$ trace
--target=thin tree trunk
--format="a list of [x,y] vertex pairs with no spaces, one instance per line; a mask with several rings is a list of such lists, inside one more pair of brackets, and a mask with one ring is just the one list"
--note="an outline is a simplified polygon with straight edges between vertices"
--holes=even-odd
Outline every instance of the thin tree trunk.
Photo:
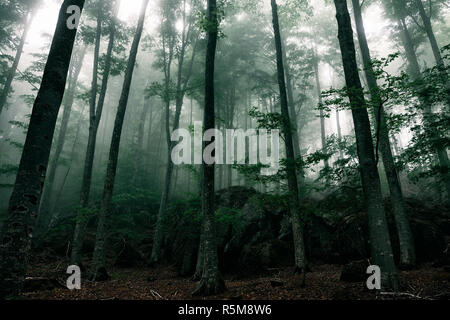
[[[289,64],[287,58],[286,45],[285,40],[286,39],[282,38],[283,41],[282,46],[284,66],[286,79],[286,84],[288,100],[290,115],[292,122],[296,124],[298,117],[295,108],[295,103],[293,90],[292,85],[292,77],[291,77]],[[296,158],[301,157],[300,144],[299,134],[298,130],[297,125],[295,125],[293,132],[294,153]]]
[[16,180],[10,200],[6,218],[4,222],[0,249],[0,299],[12,298],[21,295],[28,264],[28,260],[34,224],[40,201],[56,123],[63,96],[77,29],[68,29],[66,22],[70,16],[67,12],[68,6],[77,5],[82,11],[85,0],[65,0],[61,6],[57,24],[41,84],[33,108]]
[[[319,68],[319,58],[317,54],[315,46],[315,42],[314,44],[314,71],[315,75],[316,87],[319,103],[320,107],[322,105],[323,101],[322,97],[322,93],[320,81]],[[322,152],[326,154],[327,153],[326,142],[326,136],[325,119],[324,112],[322,108],[320,108],[320,118],[321,132],[321,136]],[[329,163],[328,159],[325,159],[324,162],[325,169],[329,169]]]
[[[163,238],[163,219],[167,206],[170,194],[172,180],[173,166],[171,155],[176,143],[171,141],[170,122],[170,101],[167,97],[166,106],[166,136],[168,149],[165,182],[157,218],[150,262],[151,265],[154,265],[160,261]],[[186,49],[190,32],[190,25],[186,34],[186,1],[184,1],[183,18],[183,26],[181,43],[181,49],[178,58],[177,89],[176,90],[176,107],[173,127],[173,131],[177,130],[179,127],[180,118],[185,94],[191,73],[192,73],[193,63],[195,56],[195,48],[194,46],[192,58],[188,75],[183,82],[182,75]],[[169,57],[168,67],[166,72],[166,80],[167,86],[170,82],[170,66],[171,58]]]
[[[115,3],[114,16],[110,24],[109,35],[109,41],[105,63],[105,69],[103,73],[102,86],[100,92],[97,109],[95,106],[96,102],[98,61],[98,52],[100,44],[99,33],[97,36],[95,53],[92,91],[92,95],[90,103],[90,120],[88,141],[84,165],[82,183],[80,197],[80,205],[82,209],[78,213],[74,232],[71,256],[71,264],[81,266],[81,251],[86,227],[89,219],[85,216],[85,211],[88,207],[92,176],[94,158],[95,154],[97,133],[101,118],[106,95],[111,68],[113,51],[115,39],[118,9],[120,6],[120,0]],[[101,31],[101,25],[97,24],[97,32]]]
[[[335,112],[336,119],[337,135],[339,141],[342,141],[342,132],[340,116],[341,115],[338,109],[336,109]],[[333,69],[332,68],[330,74],[332,81],[332,88],[336,87],[335,86],[335,74]],[[342,160],[344,159],[344,153],[342,149],[343,148],[339,148],[339,159]]]
[[435,37],[430,18],[427,14],[425,10],[423,5],[422,0],[414,0],[415,5],[416,5],[419,12],[419,14],[423,22],[425,31],[430,42],[431,48],[436,61],[437,65],[442,65],[445,63],[444,62],[441,55],[439,46]]
[[373,106],[373,114],[376,124],[379,128],[379,145],[390,192],[394,217],[396,222],[400,248],[400,264],[404,267],[411,267],[415,265],[415,255],[414,242],[404,201],[401,186],[392,153],[389,137],[389,132],[386,122],[386,117],[380,95],[380,91],[372,65],[372,61],[364,27],[360,3],[360,0],[352,0],[355,20],[360,48],[364,65],[364,71],[368,84]]
[[[206,295],[204,296],[219,294],[225,290],[225,284],[219,272],[215,219],[215,198],[214,181],[215,167],[214,163],[209,165],[203,161],[202,209],[204,218],[204,259],[202,276],[193,295]],[[210,129],[215,129],[214,80],[216,50],[219,24],[217,16],[217,7],[216,0],[208,0],[208,10],[207,17],[208,21],[206,59],[205,66],[205,97],[204,120],[204,132]],[[207,146],[204,141],[203,150]]]
[[[190,114],[189,127],[191,128],[193,124],[193,100],[191,97],[190,102]],[[191,188],[191,174],[189,170],[188,172],[188,182],[187,189],[188,194],[190,194]]]
[[[402,42],[405,49],[406,55],[409,65],[409,69],[410,73],[413,77],[415,79],[419,78],[421,73],[419,64],[415,50],[414,44],[406,24],[404,17],[398,16],[402,36],[401,37]],[[397,11],[395,15],[400,15]]]
[[[161,118],[160,122],[161,126],[158,141],[158,146],[156,150],[154,163],[158,165],[155,165],[159,168],[163,165],[161,160],[162,156],[162,151],[163,137],[165,129],[164,122],[164,115],[165,113],[162,109],[161,114]],[[159,184],[160,180],[161,182],[160,176],[160,172],[163,171],[158,169],[156,172],[156,178]]]
[[290,200],[290,211],[294,242],[295,256],[295,264],[296,272],[303,274],[301,286],[305,286],[305,278],[307,262],[305,254],[304,237],[304,222],[301,217],[301,213],[298,188],[297,174],[291,127],[285,81],[283,62],[282,47],[278,15],[278,8],[275,0],[271,0],[273,24],[274,31],[277,63],[278,81],[280,93],[281,107],[281,112],[285,121],[283,130],[284,132],[287,163],[287,175]]
[[139,46],[143,30],[146,11],[148,6],[149,0],[144,0],[141,7],[140,15],[135,35],[133,41],[127,66],[121,95],[118,107],[112,136],[108,163],[101,206],[99,214],[99,219],[97,229],[95,246],[92,264],[89,276],[91,280],[104,280],[108,278],[105,262],[106,264],[106,247],[107,231],[106,220],[110,210],[117,167],[119,151],[121,136],[125,114],[128,102],[129,94]]
[[205,238],[204,223],[202,223],[201,228],[200,241],[198,251],[196,266],[195,272],[192,278],[193,281],[200,281],[202,278],[204,267],[205,257],[204,253],[205,243]]
[[30,11],[28,19],[25,19],[24,29],[19,43],[13,63],[10,69],[6,78],[5,84],[0,94],[0,116],[5,106],[11,89],[11,86],[17,71],[18,65],[19,65],[25,44],[36,10],[31,9],[30,7]]
[[143,109],[140,116],[138,130],[137,135],[137,139],[135,148],[134,167],[132,180],[132,184],[136,187],[140,187],[143,181],[140,179],[141,175],[140,173],[142,169],[142,156],[144,153],[144,136],[145,122],[147,115],[150,111],[150,107],[147,100],[144,103]]
[[334,0],[339,32],[338,36],[342,55],[345,76],[349,99],[352,106],[352,110],[357,146],[363,190],[368,214],[371,251],[373,260],[372,263],[380,267],[382,275],[382,283],[383,289],[398,289],[398,276],[394,261],[382,196],[379,176],[375,159],[369,119],[363,91],[358,72],[352,26],[346,0]]
[[[422,0],[415,0],[415,3],[418,9],[425,28],[426,33],[430,42],[437,66],[440,68],[444,68],[445,67],[443,58],[442,57],[439,46],[435,37],[430,18],[426,13],[423,5]],[[450,199],[450,162],[447,151],[447,147],[439,146],[437,148],[437,153],[439,161],[441,173],[447,193],[447,199]],[[447,107],[450,108],[450,84],[448,80],[448,75],[445,69],[441,71],[441,75],[442,79],[446,82],[447,88],[446,100],[447,102]],[[425,117],[430,118],[431,113],[433,112],[429,109],[425,111]],[[450,200],[446,201],[450,203]]]
[[[57,195],[55,198],[55,200],[51,211],[54,212],[64,191],[67,179],[72,167],[72,165],[76,156],[76,149],[78,142],[80,133],[81,125],[83,118],[84,110],[84,106],[82,110],[78,121],[77,128],[74,141],[71,149],[70,156],[70,163],[67,169]],[[54,213],[50,222],[49,227],[50,228],[52,227],[54,223],[58,218],[58,214]]]
[[[342,133],[340,121],[340,114],[339,110],[336,110],[336,120],[337,130],[337,134],[339,141],[342,141]],[[343,151],[340,147],[339,149],[339,158],[342,160],[344,157]]]
[[[405,21],[405,17],[401,14],[398,6],[406,6],[405,1],[393,2],[395,14],[398,20],[402,35],[401,39],[404,47],[409,66],[409,70],[411,75],[414,80],[417,80],[421,78],[421,72],[414,44],[412,38]],[[446,188],[447,194],[450,195],[450,161],[446,149],[442,146],[435,146],[436,153],[441,171],[441,176]],[[423,120],[426,126],[431,128],[431,117],[432,111],[429,103],[422,98],[423,110]],[[435,37],[429,19],[426,15],[424,18],[429,21],[429,27],[427,33],[430,33],[430,43],[436,43],[431,47],[437,48],[437,42],[432,40]],[[443,61],[441,60],[439,50],[433,50],[437,64]],[[439,140],[438,133],[432,130],[431,134],[434,135],[433,140]],[[448,195],[446,199],[450,199]]]
[[149,118],[149,122],[147,132],[147,140],[146,153],[147,157],[145,162],[146,176],[148,175],[148,172],[150,168],[155,162],[156,161],[152,161],[152,152],[151,154],[152,148],[152,140],[153,120],[153,109],[150,104],[151,104],[150,99],[149,101],[149,110],[150,108],[149,114],[150,112]]

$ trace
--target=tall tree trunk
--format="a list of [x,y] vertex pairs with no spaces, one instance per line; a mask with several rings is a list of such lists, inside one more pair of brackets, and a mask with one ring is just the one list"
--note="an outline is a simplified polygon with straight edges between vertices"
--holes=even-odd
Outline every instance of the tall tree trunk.
[[204,221],[201,226],[200,240],[199,245],[197,259],[195,272],[192,278],[193,281],[200,281],[202,278],[203,273],[204,269],[205,255],[204,256],[205,242],[205,236]]
[[[156,162],[152,160],[152,145],[153,119],[153,108],[149,106],[149,111],[150,115],[149,116],[149,120],[147,132],[147,142],[146,151],[147,157],[145,163],[146,175],[148,175],[150,167]],[[151,103],[149,99],[149,104]]]
[[[320,106],[322,106],[323,101],[322,97],[322,93],[320,81],[319,66],[319,58],[316,51],[315,44],[314,42],[314,50],[313,48],[314,56],[314,71],[315,75],[316,87],[319,103]],[[320,118],[321,132],[321,136],[322,152],[326,154],[328,152],[326,146],[326,138],[325,117],[324,112],[322,108],[320,108]],[[328,169],[329,167],[329,163],[328,159],[325,159],[324,162],[325,168]]]
[[[409,66],[409,71],[413,79],[417,80],[421,78],[421,72],[413,40],[406,24],[404,15],[401,14],[400,7],[407,4],[402,0],[397,0],[393,2],[394,8],[394,12],[398,22],[401,32],[401,38],[405,51]],[[445,147],[437,145],[439,146],[435,146],[436,154],[441,171],[441,176],[445,186],[448,195],[450,195],[450,161]],[[431,119],[432,111],[429,103],[422,98],[423,110],[423,120],[427,128],[432,128]],[[430,43],[434,42],[435,44],[431,46],[437,48],[437,42],[432,40],[434,38],[434,34],[428,17],[425,15],[424,19],[429,21],[428,27],[429,25],[428,31],[430,34]],[[437,64],[443,60],[440,57],[439,48],[436,53],[434,49],[434,52]],[[439,140],[439,136],[437,132],[433,131],[430,133],[435,136],[432,140]],[[447,199],[450,199],[450,197],[447,195]]]
[[67,93],[65,98],[63,112],[59,134],[57,139],[55,152],[53,158],[51,159],[43,194],[43,198],[40,205],[37,224],[35,233],[37,238],[41,237],[43,232],[46,232],[49,223],[52,217],[51,204],[52,197],[54,192],[53,188],[60,157],[64,148],[67,130],[73,105],[74,101],[79,77],[82,67],[87,48],[84,46],[79,53],[79,57],[74,57],[75,63],[73,75],[69,79],[69,84],[67,88]]
[[421,73],[419,64],[415,50],[414,44],[404,18],[396,11],[396,15],[398,16],[399,23],[401,31],[401,38],[409,65],[409,69],[410,73],[414,79],[418,79]]
[[[214,184],[215,164],[207,164],[203,161],[202,209],[204,218],[204,253],[204,259],[202,277],[193,295],[215,295],[225,291],[225,284],[219,271],[215,219],[215,199]],[[206,59],[205,66],[205,97],[204,120],[204,132],[211,129],[215,129],[214,79],[216,50],[219,24],[217,14],[217,7],[216,0],[208,0],[208,7],[207,17],[208,21]],[[204,141],[202,150],[204,150],[207,145]]]
[[[161,196],[161,200],[156,223],[155,232],[150,261],[150,265],[154,265],[160,261],[163,238],[163,219],[167,206],[170,194],[173,170],[173,164],[171,156],[173,148],[177,144],[171,141],[170,122],[170,100],[167,98],[166,105],[166,135],[168,151],[167,158],[167,163],[164,188]],[[186,1],[183,1],[183,28],[181,38],[181,48],[178,57],[178,67],[176,93],[175,104],[176,102],[176,107],[173,126],[173,131],[178,130],[184,98],[192,69],[195,56],[195,48],[194,46],[191,62],[189,68],[188,75],[184,81],[182,78],[186,49],[188,44],[188,40],[191,30],[190,25],[186,33]],[[169,62],[168,71],[166,71],[166,85],[170,83],[170,57]]]
[[[70,172],[71,172],[73,162],[76,160],[76,154],[77,146],[79,142],[80,131],[82,124],[83,117],[84,111],[84,106],[80,114],[79,119],[77,123],[77,128],[73,144],[71,149],[70,156],[70,162],[66,171],[63,178],[61,185],[57,194],[51,210],[53,212],[55,212],[55,208],[56,208],[62,195],[64,192],[65,185]],[[52,217],[52,220],[50,221],[49,228],[53,227],[54,222],[58,220],[58,214],[54,213]]]
[[146,11],[148,6],[149,0],[144,0],[142,4],[138,23],[135,35],[133,41],[127,66],[121,95],[118,107],[112,136],[107,169],[101,206],[99,214],[99,219],[97,229],[95,246],[92,264],[89,276],[91,280],[103,280],[107,278],[107,274],[105,264],[105,255],[107,232],[106,219],[110,210],[117,167],[121,135],[128,101],[131,84],[140,42],[143,30]]
[[372,61],[364,27],[361,9],[360,0],[352,0],[357,33],[364,66],[364,71],[368,84],[373,106],[373,116],[379,129],[379,145],[390,192],[394,217],[396,222],[400,248],[400,264],[404,267],[411,267],[415,265],[415,255],[414,242],[404,201],[401,186],[392,153],[389,137],[389,130],[386,123],[386,117],[380,95],[380,91],[372,65]]
[[[189,127],[191,128],[193,124],[193,100],[194,99],[190,98],[190,114]],[[191,190],[191,174],[189,170],[188,172],[188,177],[187,175],[188,181],[187,180],[188,185],[187,186],[188,194],[190,194]]]
[[[158,141],[158,145],[156,149],[156,152],[154,156],[154,161],[155,165],[158,169],[154,174],[157,182],[160,183],[161,179],[160,178],[160,172],[163,170],[159,170],[159,168],[164,164],[161,164],[162,152],[163,137],[165,130],[164,120],[164,116],[165,112],[161,109],[161,119],[159,123],[160,123],[160,129]],[[149,169],[150,172],[150,166],[148,169]]]
[[437,65],[443,65],[443,60],[441,55],[439,46],[435,37],[430,18],[427,14],[425,10],[423,5],[422,0],[414,0],[414,2],[419,12],[419,14],[423,22],[425,31],[430,42],[431,48],[436,61]]
[[141,187],[142,183],[143,182],[141,178],[142,176],[141,172],[143,168],[142,167],[142,157],[144,153],[144,139],[145,123],[147,115],[150,111],[150,107],[147,99],[146,99],[140,116],[137,135],[137,139],[135,147],[134,167],[133,170],[132,184],[136,187]]
[[303,273],[301,286],[305,286],[305,278],[307,262],[306,261],[304,239],[304,222],[301,215],[295,157],[291,127],[291,122],[289,113],[287,96],[283,63],[282,45],[281,40],[278,16],[278,8],[275,0],[271,0],[273,24],[275,40],[278,80],[281,104],[281,112],[285,122],[283,128],[287,162],[287,171],[288,185],[290,200],[290,211],[293,235],[295,254],[295,264],[296,272]]
[[[302,156],[300,148],[300,135],[298,125],[298,117],[297,112],[295,106],[295,102],[293,88],[291,73],[287,57],[286,45],[286,41],[284,37],[282,37],[282,47],[284,66],[285,72],[287,93],[290,116],[292,120],[293,127],[293,134],[294,154],[296,159]],[[304,180],[304,172],[302,168],[299,168],[298,173],[298,177],[299,189],[301,190]]]
[[398,277],[396,268],[394,262],[386,217],[384,209],[379,176],[375,159],[369,119],[362,87],[359,76],[351,21],[347,6],[346,0],[334,0],[339,32],[338,36],[342,55],[345,76],[348,94],[352,108],[353,119],[357,144],[357,151],[359,160],[362,183],[366,207],[368,213],[372,263],[380,267],[382,274],[382,285],[384,289],[398,289]]
[[34,105],[14,187],[10,200],[6,218],[4,222],[0,249],[0,299],[10,298],[19,296],[22,292],[24,282],[28,264],[28,259],[34,224],[42,192],[55,127],[65,88],[68,71],[77,29],[68,29],[66,22],[70,16],[67,12],[68,6],[77,5],[82,11],[85,0],[65,0],[61,6],[57,24],[41,84]]
[[[426,13],[423,5],[422,0],[415,0],[415,3],[419,11],[419,13],[423,22],[426,33],[431,45],[434,57],[435,57],[436,63],[439,68],[444,68],[444,62],[440,50],[439,46],[435,37],[430,18]],[[437,146],[437,153],[441,171],[441,174],[446,188],[447,194],[447,199],[450,199],[450,162],[447,151],[447,148],[442,146]],[[448,80],[448,75],[445,69],[441,73],[441,77],[445,81],[447,86],[446,99],[447,103],[447,107],[450,108],[450,84]],[[425,118],[430,118],[432,111],[429,109],[425,111]],[[446,201],[450,203],[450,200]]]
[[[115,39],[116,31],[117,16],[120,5],[120,0],[116,1],[114,11],[114,16],[110,24],[109,31],[109,42],[106,55],[105,66],[97,108],[95,107],[96,102],[98,61],[98,49],[100,41],[97,35],[94,63],[94,71],[92,83],[92,95],[90,103],[90,114],[89,133],[83,172],[82,183],[80,197],[80,205],[82,209],[77,214],[76,224],[74,232],[71,256],[71,263],[75,265],[81,266],[81,252],[85,231],[88,221],[85,211],[89,205],[89,199],[92,176],[94,158],[95,154],[97,133],[101,118],[107,90],[111,68],[113,51]],[[97,31],[102,26],[97,24]]]
[[12,65],[7,75],[6,79],[5,84],[0,94],[0,116],[6,104],[9,94],[11,90],[11,86],[17,71],[18,65],[19,65],[25,44],[36,10],[33,10],[33,8],[30,8],[30,12],[27,19],[25,19],[24,28],[19,44],[17,48],[15,57]]
[[[340,121],[340,114],[339,110],[336,110],[336,119],[337,131],[337,135],[340,142],[342,139],[342,133]],[[344,157],[343,151],[340,147],[339,149],[339,158],[342,160]]]

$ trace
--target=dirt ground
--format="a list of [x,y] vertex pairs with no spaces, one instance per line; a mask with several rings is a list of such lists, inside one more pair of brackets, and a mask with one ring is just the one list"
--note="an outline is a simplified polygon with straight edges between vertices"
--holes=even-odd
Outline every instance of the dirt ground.
[[[342,266],[336,265],[313,265],[307,276],[306,288],[300,288],[300,280],[293,272],[292,268],[276,269],[272,270],[266,275],[249,279],[238,279],[232,276],[225,276],[227,291],[220,295],[207,298],[219,300],[346,300],[403,299],[450,300],[450,272],[441,268],[434,268],[429,265],[422,266],[415,270],[400,272],[401,286],[401,292],[397,294],[376,294],[365,288],[365,283],[346,283],[339,280]],[[64,286],[69,275],[65,273],[68,263],[64,260],[52,262],[31,262],[28,277],[40,277],[57,280],[57,287],[50,290],[37,290],[24,293],[24,299],[69,300],[181,300],[202,299],[206,298],[194,298],[190,295],[195,290],[196,283],[189,278],[178,276],[174,266],[167,266],[155,268],[115,269],[109,270],[111,280],[104,282],[93,283],[86,280],[82,280],[82,289],[70,291]]]

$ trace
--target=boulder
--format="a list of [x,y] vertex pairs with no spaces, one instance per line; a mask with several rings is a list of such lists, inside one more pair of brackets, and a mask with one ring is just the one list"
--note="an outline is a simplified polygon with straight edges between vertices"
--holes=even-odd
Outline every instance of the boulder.
[[236,209],[240,209],[247,203],[248,199],[257,194],[256,189],[239,186],[234,186],[226,189],[220,190],[216,193],[216,202],[219,206],[231,208]]
[[258,249],[258,253],[264,253],[261,246],[268,242],[276,240],[279,233],[282,215],[279,209],[271,208],[264,205],[265,201],[262,194],[257,194],[249,198],[240,211],[240,219],[237,228],[233,229],[230,234],[229,240],[223,248],[223,270],[230,271],[237,268],[235,261],[245,261],[245,264],[252,265],[259,262],[249,262],[254,258],[258,260],[267,260],[267,256],[258,258],[254,256],[255,245]]
[[244,276],[258,275],[266,273],[271,268],[284,267],[293,265],[294,261],[294,252],[292,246],[288,243],[275,239],[273,239],[250,247],[242,252],[239,262],[235,271]]

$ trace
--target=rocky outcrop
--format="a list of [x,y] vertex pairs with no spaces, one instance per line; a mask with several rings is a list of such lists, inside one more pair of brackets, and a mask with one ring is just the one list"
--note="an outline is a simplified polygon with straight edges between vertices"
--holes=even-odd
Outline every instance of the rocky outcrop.
[[[225,273],[256,275],[265,272],[269,269],[292,265],[293,261],[292,229],[285,199],[281,196],[262,194],[250,188],[240,187],[232,187],[216,192],[216,233],[220,267]],[[305,218],[305,244],[309,261],[316,263],[339,264],[345,265],[353,261],[366,261],[370,254],[370,247],[368,242],[367,217],[362,208],[349,206],[347,200],[337,204],[335,198],[323,198],[319,200],[309,199],[302,199],[302,212]],[[167,262],[176,263],[180,274],[185,276],[194,273],[200,240],[202,219],[201,210],[201,202],[198,198],[185,201],[173,202],[165,217],[163,256]],[[406,203],[415,241],[418,263],[427,262],[435,262],[436,266],[450,267],[450,216],[447,208],[439,207],[428,207],[423,203],[408,199]],[[151,251],[153,236],[151,226],[155,224],[152,213],[137,215],[145,221],[134,222],[141,228],[135,231],[134,224],[125,230],[133,230],[132,240],[125,241],[126,237],[117,237],[109,241],[109,257],[118,267],[132,267],[143,264],[148,261],[148,256]],[[67,239],[63,237],[70,233],[67,226],[50,238],[55,251],[65,256],[68,252]],[[395,257],[398,257],[398,240],[389,202],[386,202],[389,226]],[[85,252],[90,254],[95,238],[94,231],[88,232],[84,246]],[[131,220],[126,214],[117,224],[123,226],[119,222]]]
[[[220,265],[222,270],[229,273],[250,275],[263,273],[269,269],[293,264],[292,230],[286,205],[280,197],[258,193],[254,190],[241,187],[233,187],[216,193],[217,212],[217,234]],[[329,200],[323,199],[319,201],[308,200],[304,202],[306,251],[311,262],[321,263],[342,264],[352,268],[354,261],[364,261],[364,266],[370,253],[370,247],[368,243],[367,217],[364,212],[353,212],[349,210],[343,213],[323,209],[333,205],[322,205]],[[448,222],[445,211],[437,212],[418,203],[407,202],[416,245],[418,263],[432,261],[443,257],[446,245],[445,239],[446,233],[444,227]],[[194,271],[199,241],[201,217],[196,214],[186,219],[186,214],[175,223],[170,229],[179,231],[167,235],[167,239],[173,239],[169,246],[168,252],[173,253],[182,274],[186,275]],[[386,203],[394,255],[398,256],[398,242],[393,218],[390,213],[389,203]],[[199,203],[195,210],[190,202],[190,213],[201,208]],[[363,271],[361,277],[366,277],[365,267]]]

